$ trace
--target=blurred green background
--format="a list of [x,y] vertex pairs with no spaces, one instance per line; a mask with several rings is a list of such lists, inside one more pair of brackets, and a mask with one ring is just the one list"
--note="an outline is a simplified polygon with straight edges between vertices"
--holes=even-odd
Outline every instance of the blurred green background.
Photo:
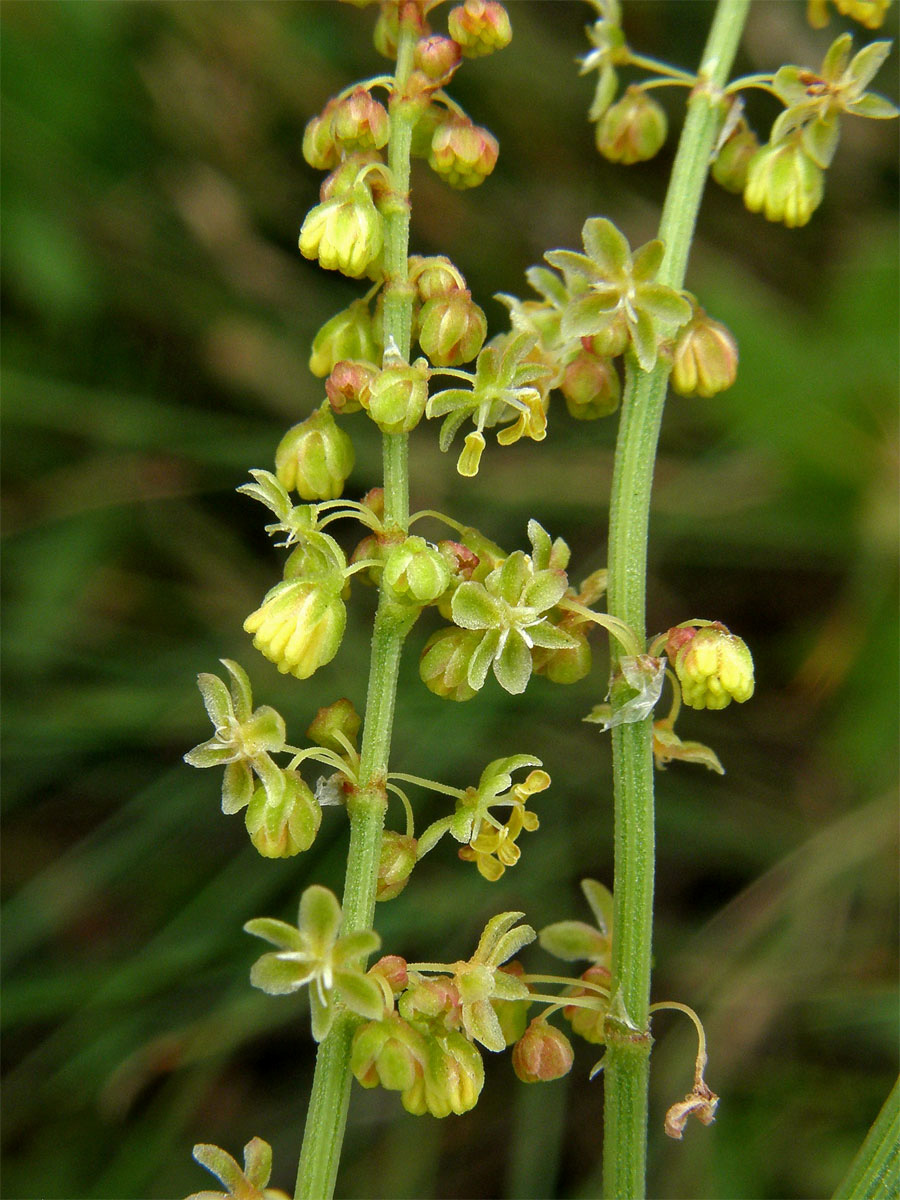
[[[257,505],[234,493],[250,467],[269,467],[281,433],[323,397],[305,362],[315,329],[362,289],[301,259],[295,237],[321,181],[299,155],[303,124],[342,86],[385,69],[370,45],[373,14],[335,3],[17,1],[2,9],[5,575],[4,1197],[178,1197],[213,1183],[189,1156],[194,1141],[215,1141],[235,1153],[254,1134],[275,1146],[274,1186],[291,1187],[314,1056],[303,997],[276,1000],[250,989],[247,969],[260,950],[240,929],[251,915],[293,916],[300,889],[315,880],[340,888],[347,837],[341,813],[328,809],[315,849],[295,860],[264,862],[248,844],[241,820],[220,815],[217,773],[188,770],[180,755],[209,734],[194,677],[228,655],[248,667],[258,701],[280,707],[296,742],[318,707],[344,694],[363,706],[373,593],[355,589],[349,634],[336,660],[305,684],[285,680],[252,649],[240,623],[280,572]],[[694,1049],[687,1021],[658,1017],[651,1101],[650,1195],[657,1197],[814,1198],[830,1195],[897,1075],[897,468],[897,124],[848,120],[822,208],[803,231],[770,226],[717,188],[706,197],[687,283],[740,340],[739,382],[714,402],[671,399],[664,425],[652,522],[650,630],[694,616],[720,618],[750,641],[758,666],[757,696],[746,706],[684,716],[681,733],[715,745],[728,771],[723,779],[677,763],[659,778],[655,998],[689,1001],[706,1021],[719,1120],[674,1144],[662,1135],[664,1109],[689,1089]],[[450,192],[418,163],[413,178],[413,250],[452,256],[497,330],[506,327],[496,291],[527,293],[522,271],[550,247],[576,247],[587,215],[610,215],[636,245],[654,235],[675,137],[653,164],[620,169],[598,159],[585,118],[594,79],[577,77],[587,4],[514,2],[514,44],[503,54],[463,66],[451,92],[501,143],[497,172],[474,193]],[[412,633],[397,716],[394,767],[467,786],[490,758],[519,751],[540,755],[554,779],[518,867],[490,886],[442,844],[377,919],[386,949],[413,958],[466,957],[491,913],[521,908],[535,925],[587,915],[577,884],[585,874],[613,882],[609,741],[581,719],[605,692],[603,651],[590,678],[566,689],[537,678],[521,699],[489,686],[466,706],[439,701],[418,682],[415,659],[436,618]],[[530,1088],[515,1082],[508,1056],[488,1056],[486,1088],[474,1113],[442,1122],[405,1115],[393,1093],[354,1091],[339,1195],[347,1197],[597,1196],[603,1084],[586,1080],[597,1053],[582,1043],[567,1080]],[[615,419],[580,426],[558,406],[545,444],[490,445],[477,480],[461,481],[428,424],[413,435],[413,506],[444,509],[514,550],[531,515],[571,543],[576,579],[603,565]],[[801,3],[755,3],[738,69],[770,70],[786,59],[815,66],[843,23],[811,32]],[[693,68],[712,10],[708,2],[626,3],[628,38],[637,49]],[[359,495],[379,481],[377,433],[362,414],[347,420],[359,461],[347,494]],[[778,108],[755,93],[748,110],[762,132]],[[681,94],[657,92],[680,126]],[[875,84],[895,96],[895,59]],[[421,828],[444,808],[421,801]],[[533,949],[528,965],[551,970],[551,960]]]

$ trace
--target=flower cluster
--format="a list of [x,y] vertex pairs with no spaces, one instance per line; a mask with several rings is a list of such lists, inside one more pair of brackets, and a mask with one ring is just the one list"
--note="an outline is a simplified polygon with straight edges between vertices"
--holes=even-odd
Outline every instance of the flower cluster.
[[771,90],[785,107],[772,126],[767,143],[750,153],[752,135],[742,122],[719,152],[726,157],[726,164],[713,172],[715,177],[733,189],[743,191],[745,205],[751,212],[761,212],[768,220],[782,222],[790,228],[805,225],[820,204],[824,191],[824,174],[836,152],[840,134],[840,118],[845,114],[885,120],[898,116],[898,108],[887,99],[866,90],[890,51],[889,41],[872,42],[852,56],[852,35],[844,33],[831,44],[818,71],[793,65],[782,66],[772,77]]
[[[518,862],[521,852],[516,840],[523,831],[535,831],[539,825],[538,816],[526,808],[529,797],[547,789],[550,784],[550,776],[543,770],[532,770],[522,783],[512,784],[512,772],[528,767],[541,767],[540,760],[524,755],[517,755],[492,761],[482,772],[478,785],[460,793],[453,814],[438,820],[426,829],[418,840],[417,854],[419,859],[429,852],[446,833],[462,844],[458,854],[461,859],[474,862],[482,877],[492,882],[500,878],[505,870]],[[504,822],[494,815],[491,809],[509,809],[509,814]]]
[[483,553],[468,578],[460,578],[440,607],[453,621],[455,626],[437,631],[427,642],[420,661],[420,675],[431,691],[456,701],[469,700],[483,687],[490,669],[504,690],[516,695],[524,691],[534,671],[545,675],[554,682],[569,683],[584,677],[592,662],[586,636],[594,614],[585,608],[603,593],[595,587],[596,578],[586,581],[578,594],[569,584],[566,572],[570,550],[562,539],[552,540],[540,524],[533,520],[527,525],[532,554],[517,551],[509,555],[475,540]]
[[267,1187],[272,1167],[272,1150],[270,1145],[259,1137],[254,1137],[244,1146],[244,1165],[243,1170],[233,1157],[216,1145],[200,1144],[193,1146],[193,1156],[196,1161],[217,1177],[227,1190],[226,1192],[205,1190],[191,1195],[186,1200],[288,1200],[287,1194],[281,1190]]

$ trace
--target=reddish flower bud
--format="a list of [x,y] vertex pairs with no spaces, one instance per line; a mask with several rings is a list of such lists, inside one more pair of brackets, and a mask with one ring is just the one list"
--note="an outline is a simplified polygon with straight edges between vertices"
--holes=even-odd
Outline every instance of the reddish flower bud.
[[[563,1015],[569,1022],[575,1034],[592,1044],[605,1044],[605,1022],[609,1006],[608,999],[592,988],[574,988],[571,993],[573,998],[589,997],[597,1002],[597,1007],[587,1007],[571,1004],[564,1008]],[[584,981],[597,984],[609,990],[611,979],[611,973],[607,967],[596,962],[584,972],[581,977]]]
[[340,150],[333,136],[331,124],[333,114],[338,103],[336,98],[328,101],[322,112],[311,119],[305,127],[302,145],[303,156],[309,165],[318,170],[332,170],[340,161]]
[[465,288],[465,280],[461,273],[446,256],[411,256],[409,260],[409,278],[415,285],[418,297],[423,303],[436,298],[446,298]]
[[460,45],[463,55],[471,58],[483,56],[504,48],[510,43],[512,35],[509,17],[503,5],[493,0],[466,0],[463,5],[452,9],[448,17],[448,28],[451,38]]
[[368,407],[371,384],[379,373],[377,368],[365,362],[348,360],[337,362],[325,383],[326,396],[335,413],[352,413]]
[[738,351],[736,341],[726,326],[708,317],[704,311],[698,308],[692,320],[679,331],[674,347],[671,379],[672,387],[681,395],[709,398],[733,385],[737,373]]
[[387,982],[393,994],[398,995],[405,990],[408,985],[408,973],[406,960],[397,955],[387,955],[376,961],[369,970],[368,974],[377,974]]
[[364,86],[358,86],[335,107],[332,119],[332,133],[334,138],[346,152],[377,150],[386,145],[389,137],[389,117],[386,109]]
[[441,35],[432,35],[420,40],[416,45],[414,55],[414,66],[430,80],[436,82],[443,82],[449,79],[461,60],[461,48],[455,40]]
[[495,166],[498,154],[498,144],[489,131],[460,118],[453,117],[438,127],[432,139],[429,163],[433,170],[452,187],[463,189],[479,185]]
[[567,1074],[573,1065],[574,1053],[571,1044],[565,1034],[545,1021],[541,1016],[532,1021],[513,1049],[512,1060],[514,1070],[519,1079],[527,1083],[532,1083],[555,1080]]

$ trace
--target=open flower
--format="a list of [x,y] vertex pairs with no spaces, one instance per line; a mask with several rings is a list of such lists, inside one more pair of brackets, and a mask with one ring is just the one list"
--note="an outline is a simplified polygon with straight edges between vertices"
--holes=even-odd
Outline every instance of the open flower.
[[549,620],[548,615],[565,594],[568,584],[565,571],[543,546],[550,546],[549,537],[536,522],[529,522],[529,533],[535,550],[531,557],[520,550],[509,556],[480,582],[472,580],[461,583],[452,597],[451,612],[454,623],[461,628],[479,632],[481,637],[468,662],[467,683],[471,689],[480,690],[491,667],[497,680],[506,691],[516,695],[525,690],[533,669],[532,650],[535,646],[552,650],[572,648],[578,641]]
[[310,885],[301,896],[297,927],[275,918],[258,918],[245,923],[245,931],[269,941],[280,949],[264,954],[254,965],[249,976],[253,985],[270,994],[276,995],[293,993],[309,983],[313,1038],[319,1042],[329,1033],[334,1017],[336,992],[348,1009],[369,1020],[381,1019],[384,1009],[384,995],[377,981],[365,972],[359,961],[380,946],[380,939],[373,929],[339,936],[342,917],[340,904],[332,892],[319,885]]
[[573,298],[563,313],[561,327],[564,338],[589,337],[623,324],[642,370],[649,371],[656,364],[660,340],[691,319],[691,307],[688,301],[671,287],[655,282],[664,254],[664,245],[658,239],[647,243],[632,254],[628,242],[619,230],[606,218],[592,218],[585,222],[582,233],[585,255],[566,250],[549,251],[544,258],[562,272]]
[[[532,831],[539,827],[537,815],[526,809],[527,800],[532,795],[549,787],[550,777],[544,770],[532,770],[521,783],[512,785],[512,772],[528,766],[541,767],[540,761],[524,754],[492,761],[483,771],[478,785],[462,794],[452,815],[435,822],[425,830],[418,842],[418,858],[423,857],[447,831],[463,845],[459,852],[461,859],[475,862],[481,875],[492,882],[500,878],[507,867],[515,865],[521,853],[516,841],[523,830]],[[508,808],[510,812],[505,822],[501,822],[491,809]]]
[[284,789],[284,774],[269,755],[283,749],[286,735],[284,719],[269,705],[252,710],[252,692],[246,672],[233,660],[221,659],[231,678],[231,689],[214,674],[200,673],[198,683],[206,709],[215,729],[213,737],[184,754],[184,762],[199,768],[225,766],[222,794],[222,810],[227,814],[236,813],[249,804],[254,792],[253,775],[259,776],[272,803],[280,802]]
[[244,1166],[243,1170],[232,1156],[218,1146],[210,1144],[196,1144],[193,1149],[193,1158],[218,1178],[227,1190],[226,1192],[205,1190],[191,1195],[187,1200],[288,1200],[287,1194],[281,1190],[267,1187],[272,1167],[272,1150],[270,1145],[259,1137],[254,1137],[244,1146]]

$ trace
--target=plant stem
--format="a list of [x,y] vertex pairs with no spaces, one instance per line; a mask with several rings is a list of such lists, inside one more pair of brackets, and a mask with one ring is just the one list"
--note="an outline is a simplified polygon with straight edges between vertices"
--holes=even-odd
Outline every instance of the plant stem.
[[[345,934],[373,927],[375,894],[387,794],[386,787],[399,665],[403,642],[415,618],[402,613],[382,590],[374,622],[367,699],[360,756],[359,785],[349,800],[350,838],[342,906]],[[401,24],[396,70],[390,105],[391,129],[388,163],[393,181],[393,198],[385,214],[384,342],[393,345],[407,361],[411,344],[412,294],[408,281],[410,143],[415,114],[405,96],[417,33],[416,28]],[[342,1012],[319,1047],[295,1191],[295,1200],[327,1200],[333,1195],[346,1122],[351,1082],[350,1057],[356,1019]],[[383,435],[385,530],[407,532],[409,516],[408,439],[406,434]]]
[[[616,1200],[639,1200],[644,1197],[650,1040],[648,1021],[651,964],[654,838],[652,715],[640,722],[612,729],[615,819],[614,917],[612,1002],[605,1059],[604,1194]],[[645,637],[647,538],[654,463],[670,367],[661,360],[651,372],[641,372],[633,355],[629,355],[611,494],[609,545],[609,612]],[[662,216],[659,234],[667,246],[658,281],[681,288],[711,154],[725,115],[721,97],[746,18],[749,0],[719,0],[685,121]],[[615,662],[621,651],[611,639],[611,653]]]

